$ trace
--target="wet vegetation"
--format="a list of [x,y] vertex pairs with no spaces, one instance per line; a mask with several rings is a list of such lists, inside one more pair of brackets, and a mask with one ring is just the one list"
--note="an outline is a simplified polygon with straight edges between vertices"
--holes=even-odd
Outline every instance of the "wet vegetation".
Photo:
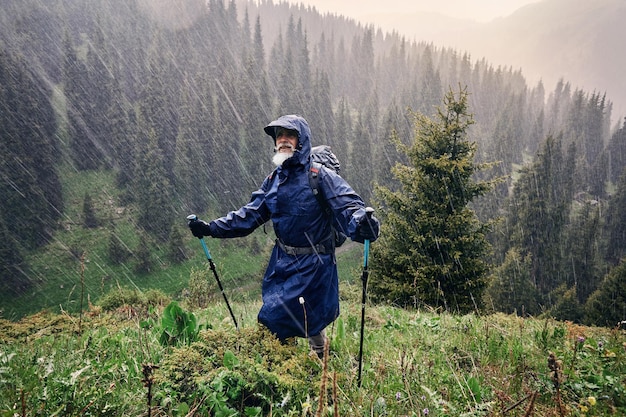
[[[52,415],[283,415],[512,416],[619,415],[625,412],[626,228],[626,124],[613,121],[610,93],[585,92],[563,80],[553,87],[527,85],[521,72],[472,59],[469,54],[407,39],[336,16],[321,16],[313,10],[266,2],[186,1],[171,9],[166,2],[74,0],[8,0],[0,11],[0,377],[0,412],[2,416]],[[330,144],[342,163],[342,174],[383,218],[383,236],[372,248],[371,295],[377,305],[368,305],[365,365],[361,389],[355,384],[359,296],[359,246],[343,246],[339,261],[343,311],[331,332],[330,353],[320,362],[302,340],[283,346],[255,324],[260,279],[273,239],[269,225],[242,239],[209,243],[242,328],[236,332],[206,267],[199,244],[186,230],[184,217],[193,212],[207,219],[242,205],[270,171],[271,147],[261,127],[282,113],[301,113],[312,126],[314,144]]]
[[[612,127],[612,105],[608,95],[574,89],[565,79],[547,93],[544,85],[527,86],[521,72],[472,60],[469,54],[405,39],[397,33],[385,33],[338,16],[321,16],[312,10],[271,3],[188,2],[175,10],[145,2],[47,1],[9,1],[1,14],[0,64],[2,115],[0,183],[1,314],[10,319],[59,305],[72,312],[78,304],[79,258],[86,256],[85,284],[88,296],[95,300],[120,283],[144,290],[155,286],[171,294],[182,290],[195,263],[187,259],[193,248],[183,224],[188,213],[211,217],[243,204],[269,171],[271,150],[260,128],[279,113],[302,113],[311,124],[314,142],[330,144],[342,163],[342,175],[380,212],[387,203],[373,194],[374,183],[395,193],[401,183],[392,175],[394,165],[411,161],[396,145],[412,147],[416,139],[414,113],[434,118],[448,91],[467,91],[466,111],[473,118],[463,137],[473,149],[472,164],[492,164],[492,170],[474,170],[470,181],[451,191],[473,212],[482,223],[495,225],[485,236],[491,248],[484,256],[490,263],[477,275],[492,310],[536,315],[549,312],[559,318],[611,326],[626,316],[624,295],[607,290],[625,283],[620,263],[626,247],[624,214],[626,129],[619,122]],[[404,295],[388,301],[402,305],[414,294],[428,292],[440,300],[461,295],[464,284],[427,290],[420,279]],[[419,232],[437,244],[444,239],[442,225],[427,221],[444,213],[426,213]],[[258,273],[257,257],[246,264],[225,267],[233,277]],[[466,198],[467,186],[502,179],[491,192]],[[413,261],[418,268],[437,268],[437,256],[428,255]],[[244,245],[258,254],[267,239],[261,236]],[[449,246],[440,251],[444,259],[456,259]],[[602,303],[587,304],[590,299],[611,299],[609,306]],[[480,306],[480,291],[476,291],[470,304]]]
[[233,303],[243,325],[236,331],[223,304],[217,301],[207,308],[189,310],[185,302],[176,305],[181,324],[194,332],[176,332],[168,315],[173,311],[166,297],[130,300],[118,292],[121,304],[91,305],[80,323],[77,316],[43,312],[14,323],[0,319],[0,416],[54,415],[251,416],[591,416],[622,415],[626,410],[626,331],[624,327],[606,328],[586,327],[550,319],[521,318],[515,315],[454,315],[436,311],[367,306],[362,385],[359,389],[356,381],[360,320],[358,273],[354,281],[341,283],[343,313],[331,328],[329,351],[321,362],[302,339],[283,345],[255,323],[255,305]]

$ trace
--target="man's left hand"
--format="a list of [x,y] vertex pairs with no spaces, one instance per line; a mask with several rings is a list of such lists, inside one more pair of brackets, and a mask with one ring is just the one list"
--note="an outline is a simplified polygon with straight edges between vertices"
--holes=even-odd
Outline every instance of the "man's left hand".
[[357,227],[356,233],[357,241],[359,242],[363,242],[366,240],[374,241],[379,237],[380,224],[379,220],[373,215],[370,216],[367,215],[362,218]]

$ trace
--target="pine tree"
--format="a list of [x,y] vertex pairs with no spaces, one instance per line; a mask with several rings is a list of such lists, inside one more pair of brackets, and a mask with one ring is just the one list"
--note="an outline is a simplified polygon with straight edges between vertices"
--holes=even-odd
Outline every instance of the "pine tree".
[[538,293],[530,275],[531,260],[529,255],[522,257],[518,248],[512,248],[506,255],[503,263],[494,269],[489,278],[484,301],[485,307],[491,311],[497,311],[509,314],[516,313],[519,315],[537,315],[541,313],[540,307],[538,301]]
[[626,261],[622,260],[619,265],[611,269],[598,288],[590,297],[585,306],[586,313],[585,322],[591,325],[597,325],[613,327],[625,319],[626,315],[626,293],[623,291],[626,286]]
[[404,115],[398,107],[397,103],[392,102],[386,114],[382,130],[382,134],[375,152],[377,174],[376,179],[377,182],[383,184],[392,189],[397,189],[398,184],[394,179],[392,173],[392,167],[395,163],[400,162],[406,163],[407,161],[400,152],[399,153],[394,144],[400,138],[408,138],[410,135],[410,127]]
[[23,264],[24,258],[22,252],[19,248],[15,236],[10,233],[2,217],[0,215],[0,258],[2,261],[0,264],[0,289],[3,293],[14,294],[18,294],[28,288],[29,282],[23,279],[23,274],[27,274],[26,266]]
[[116,182],[119,187],[123,188],[132,183],[134,170],[134,160],[135,156],[133,142],[134,133],[132,128],[130,107],[123,95],[116,76],[112,83],[112,95],[117,98],[110,103],[106,117],[110,126],[110,146],[112,150],[113,159],[113,163],[116,168]]
[[154,261],[150,249],[150,245],[145,242],[150,241],[149,236],[142,236],[141,243],[134,253],[136,260],[134,267],[134,271],[137,273],[142,274],[148,273],[152,271],[154,267]]
[[[354,136],[353,129],[352,120],[350,116],[350,109],[346,99],[342,97],[339,101],[338,107],[334,117],[335,134],[333,138],[329,138],[328,144],[331,146],[339,161],[348,161],[348,157],[349,145],[352,141]],[[348,180],[350,177],[350,173],[346,171],[342,170],[341,175]]]
[[427,47],[424,52],[422,59],[420,71],[421,71],[420,78],[419,96],[421,100],[419,104],[418,110],[427,115],[431,115],[435,113],[436,106],[443,91],[442,84],[439,72],[435,68],[433,61],[431,48]]
[[[577,207],[566,230],[566,247],[562,261],[562,268],[566,283],[568,288],[576,288],[578,301],[583,304],[597,287],[602,277],[599,243],[601,231],[600,220],[601,206],[596,200],[577,202]],[[575,319],[570,316],[570,320]]]
[[467,109],[467,90],[460,90],[457,97],[452,90],[444,97],[444,109],[438,109],[436,120],[415,113],[415,139],[411,146],[398,145],[411,163],[407,165],[398,164],[393,168],[394,177],[401,183],[401,190],[393,191],[378,185],[375,190],[383,208],[379,212],[382,222],[381,236],[372,249],[372,293],[377,300],[387,300],[403,306],[426,304],[433,307],[443,307],[452,311],[467,312],[479,307],[486,281],[487,264],[485,258],[490,249],[485,237],[490,224],[480,222],[468,205],[476,197],[484,194],[492,188],[492,184],[473,181],[473,174],[485,167],[474,164],[475,145],[466,139],[467,129],[474,121]]
[[313,138],[315,142],[314,145],[323,143],[330,145],[333,150],[336,146],[336,142],[341,139],[335,137],[334,128],[334,117],[332,103],[332,97],[328,75],[325,71],[321,71],[317,70],[314,79],[314,83],[312,91],[312,103],[310,107],[310,113],[306,116],[310,126],[314,126]]
[[115,90],[111,64],[100,18],[94,28],[94,38],[89,46],[86,59],[88,81],[89,100],[85,103],[89,107],[83,110],[92,136],[92,140],[102,152],[103,162],[107,167],[111,165],[113,153],[112,145],[112,130],[115,126],[108,117],[110,108],[120,97],[114,97]]
[[548,137],[532,166],[525,167],[520,171],[520,175],[514,186],[514,190],[509,200],[506,222],[503,226],[503,232],[507,237],[507,244],[501,247],[507,249],[516,245],[524,256],[530,253],[532,261],[531,276],[541,294],[547,294],[559,286],[566,279],[561,269],[563,232],[568,220],[573,192],[573,178],[575,153],[570,151],[564,159],[559,138]]
[[582,322],[583,314],[583,307],[579,301],[577,294],[578,291],[576,287],[577,286],[569,287],[564,282],[552,292],[551,297],[553,297],[555,301],[553,305],[546,313],[546,315],[560,321],[568,320],[578,323]]
[[132,253],[125,243],[121,241],[119,237],[114,232],[109,235],[109,240],[107,249],[109,260],[115,265],[120,265],[127,261],[132,255]]
[[55,163],[59,153],[54,135],[57,128],[56,115],[50,101],[51,92],[47,87],[46,82],[30,71],[28,63],[21,58],[10,54],[0,48],[0,148],[0,215],[4,220],[9,233],[13,234],[20,245],[34,247],[44,243],[56,226],[56,221],[62,213],[64,204],[59,177]]
[[139,211],[138,217],[139,223],[147,232],[163,241],[168,238],[172,221],[174,216],[173,210],[172,193],[169,181],[166,177],[166,170],[164,164],[163,155],[158,145],[155,130],[149,129],[139,147],[135,188],[135,193]]
[[93,205],[93,201],[91,196],[89,193],[85,193],[83,201],[83,226],[87,228],[95,228],[99,226],[99,221],[96,216],[95,210]]
[[179,227],[173,227],[168,244],[168,258],[172,263],[178,264],[188,259],[183,239],[183,235]]
[[622,173],[626,171],[626,118],[622,123],[621,127],[613,134],[606,150],[607,158],[607,168],[608,172],[607,174],[608,180],[615,184],[619,181]]
[[617,265],[621,259],[626,256],[626,169],[625,169],[617,185],[617,190],[609,201],[608,206],[603,233],[607,240],[607,245],[604,258],[613,265]]
[[368,117],[360,114],[355,128],[355,138],[352,144],[347,165],[349,173],[348,176],[350,183],[355,190],[365,201],[369,201],[371,197],[371,184],[374,177],[373,172],[374,167],[373,162],[371,144],[372,140],[371,133],[365,126],[364,120]]
[[90,107],[92,90],[90,89],[88,69],[78,57],[67,33],[64,42],[64,89],[67,100],[67,112],[70,153],[75,167],[80,170],[92,170],[100,168],[104,159],[104,153],[103,146],[92,129],[92,123]]

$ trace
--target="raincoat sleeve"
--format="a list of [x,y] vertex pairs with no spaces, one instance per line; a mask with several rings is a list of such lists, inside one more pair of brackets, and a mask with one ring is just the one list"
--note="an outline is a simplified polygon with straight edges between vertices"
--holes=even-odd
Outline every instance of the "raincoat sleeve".
[[[354,241],[363,242],[358,233],[361,222],[366,221],[366,215],[365,204],[363,200],[341,176],[329,170],[324,169],[320,173],[320,189],[324,197],[328,203],[335,217],[335,226]],[[376,235],[378,235],[379,225],[378,220],[374,218],[374,222],[373,227]]]
[[212,237],[219,238],[229,238],[247,236],[270,219],[270,213],[266,203],[266,193],[271,184],[271,177],[267,177],[258,191],[253,192],[250,201],[245,205],[237,210],[229,212],[226,216],[211,221],[209,225]]

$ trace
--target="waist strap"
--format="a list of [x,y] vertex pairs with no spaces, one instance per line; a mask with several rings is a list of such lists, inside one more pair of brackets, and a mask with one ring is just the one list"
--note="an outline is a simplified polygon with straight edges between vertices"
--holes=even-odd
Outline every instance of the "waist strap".
[[303,247],[298,247],[290,246],[286,245],[277,238],[276,243],[286,254],[293,256],[299,255],[316,254],[329,254],[333,252],[333,248],[331,243],[329,242],[325,245],[321,243],[315,245]]

